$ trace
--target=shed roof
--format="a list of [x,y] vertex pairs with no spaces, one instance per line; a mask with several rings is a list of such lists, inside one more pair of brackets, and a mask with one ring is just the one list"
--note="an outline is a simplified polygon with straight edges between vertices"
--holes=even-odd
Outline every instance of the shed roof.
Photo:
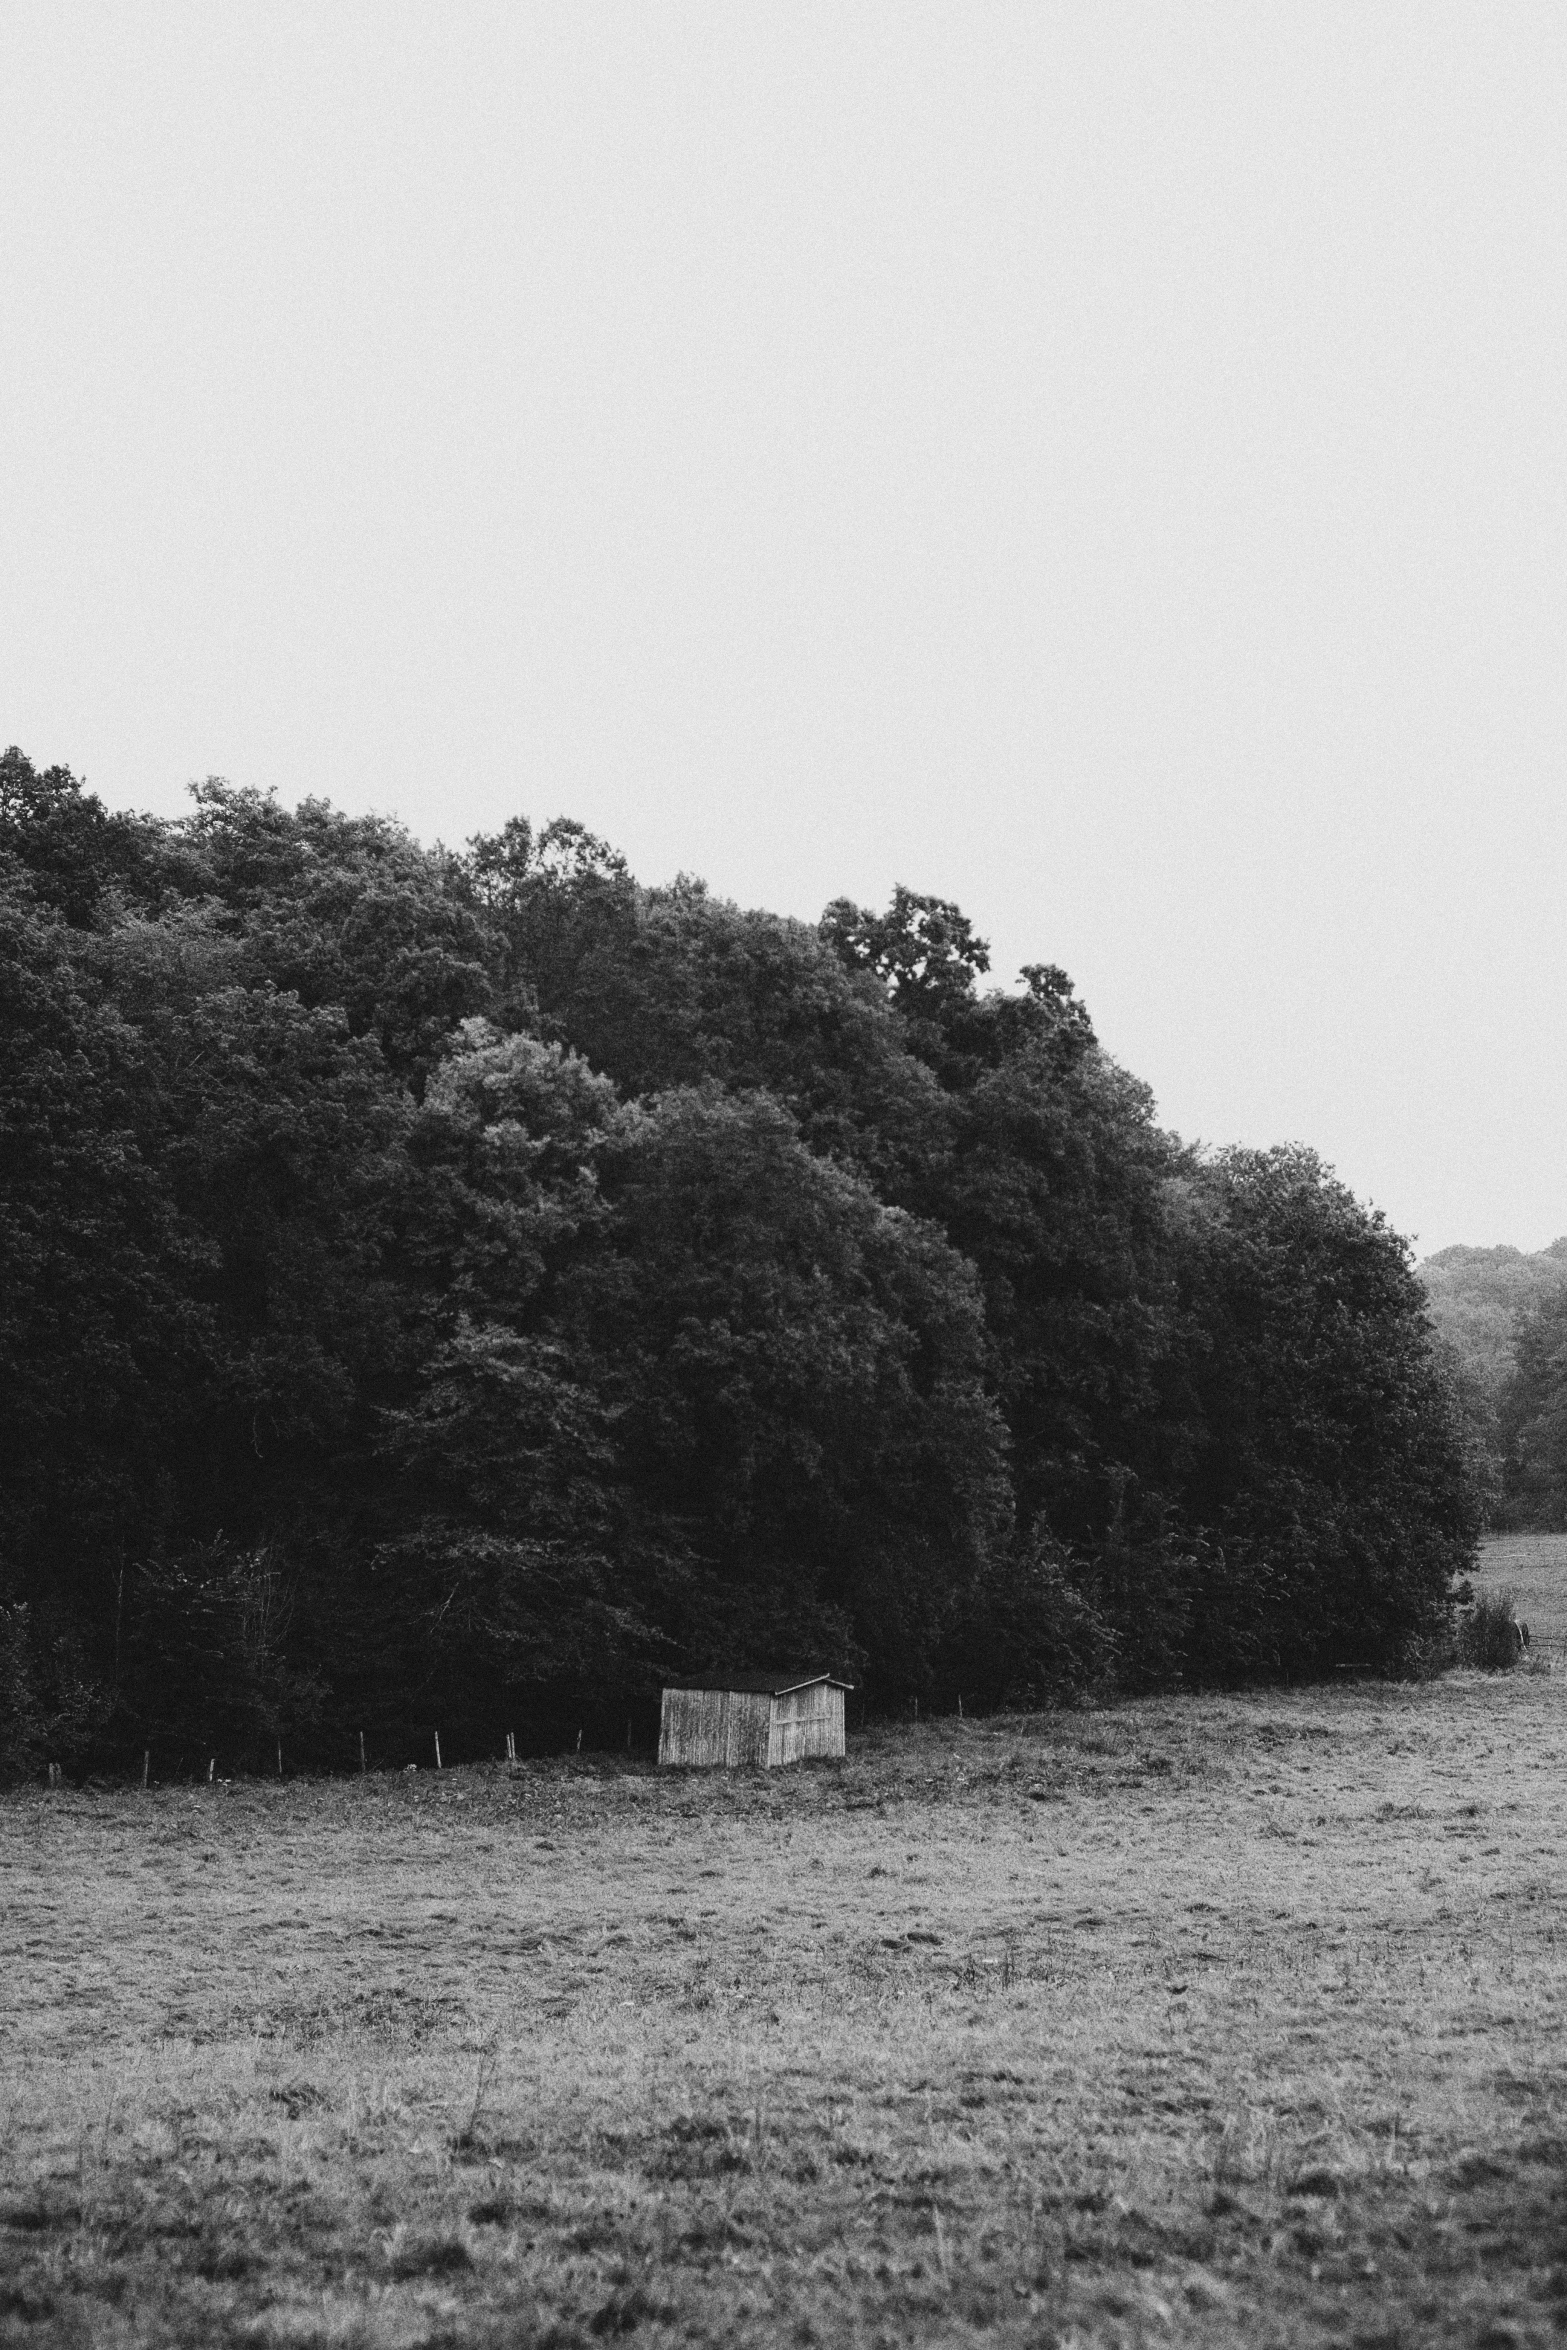
[[733,1693],[778,1696],[823,1683],[848,1691],[854,1685],[826,1671],[755,1673],[729,1673],[713,1671],[670,1681],[666,1686],[693,1691],[724,1691]]

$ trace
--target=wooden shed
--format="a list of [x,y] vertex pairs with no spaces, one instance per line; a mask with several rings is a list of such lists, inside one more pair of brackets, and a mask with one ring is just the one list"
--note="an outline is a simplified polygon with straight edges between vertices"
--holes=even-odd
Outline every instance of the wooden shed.
[[663,1689],[659,1750],[659,1764],[772,1767],[814,1757],[843,1757],[845,1750],[845,1694],[851,1685],[827,1673],[808,1674],[716,1675]]

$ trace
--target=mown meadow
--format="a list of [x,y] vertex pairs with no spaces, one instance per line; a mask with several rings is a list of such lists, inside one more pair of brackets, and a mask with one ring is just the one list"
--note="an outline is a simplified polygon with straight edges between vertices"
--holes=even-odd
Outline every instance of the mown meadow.
[[[1557,2340],[1567,2312],[1567,1968],[1558,1894],[1567,1815],[1567,1679],[1558,1671],[1149,1700],[1055,1715],[927,1722],[855,1737],[847,1763],[777,1774],[684,1776],[621,1757],[335,1781],[24,1791],[1,1812],[0,2333],[24,2344],[584,2344],[634,2335],[648,2343],[1531,2343]],[[1530,1558],[1548,1604],[1567,1543]]]

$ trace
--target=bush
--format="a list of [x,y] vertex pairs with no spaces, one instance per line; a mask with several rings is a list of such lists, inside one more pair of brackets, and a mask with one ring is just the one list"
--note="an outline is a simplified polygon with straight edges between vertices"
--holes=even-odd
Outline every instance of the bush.
[[1411,1636],[1402,1646],[1393,1659],[1390,1678],[1427,1684],[1438,1680],[1459,1662],[1456,1632],[1450,1628]]
[[74,1648],[65,1640],[39,1641],[27,1605],[0,1606],[0,1783],[29,1777],[50,1761],[71,1762],[82,1752],[106,1709],[102,1692],[82,1674]]
[[937,1687],[961,1691],[976,1710],[1004,1709],[1032,1711],[1071,1703],[1105,1691],[1115,1680],[1116,1639],[1099,1608],[1074,1580],[1070,1556],[1042,1530],[995,1560],[976,1585],[937,1657]]
[[313,1675],[291,1668],[285,1650],[294,1594],[275,1553],[267,1547],[235,1554],[220,1540],[174,1563],[144,1568],[138,1579],[132,1616],[126,1713],[140,1743],[178,1743],[242,1766],[266,1761],[276,1742],[316,1722],[327,1691]]
[[1459,1617],[1456,1634],[1457,1661],[1463,1666],[1490,1671],[1512,1670],[1518,1662],[1523,1648],[1516,1616],[1516,1593],[1508,1586],[1476,1593],[1471,1607]]

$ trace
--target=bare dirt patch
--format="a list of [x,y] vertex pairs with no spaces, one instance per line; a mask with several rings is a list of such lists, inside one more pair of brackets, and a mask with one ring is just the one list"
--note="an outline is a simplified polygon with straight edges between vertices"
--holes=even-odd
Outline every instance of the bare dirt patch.
[[1567,2317],[1567,2043],[1557,1885],[1567,1819],[1567,1683],[1560,1674],[1145,1704],[1028,1722],[945,1723],[855,1741],[847,1765],[748,1778],[564,1765],[351,1783],[20,1796],[0,1808],[0,2338],[31,2343],[590,2345],[596,2342],[1391,2344],[1555,2342]]

